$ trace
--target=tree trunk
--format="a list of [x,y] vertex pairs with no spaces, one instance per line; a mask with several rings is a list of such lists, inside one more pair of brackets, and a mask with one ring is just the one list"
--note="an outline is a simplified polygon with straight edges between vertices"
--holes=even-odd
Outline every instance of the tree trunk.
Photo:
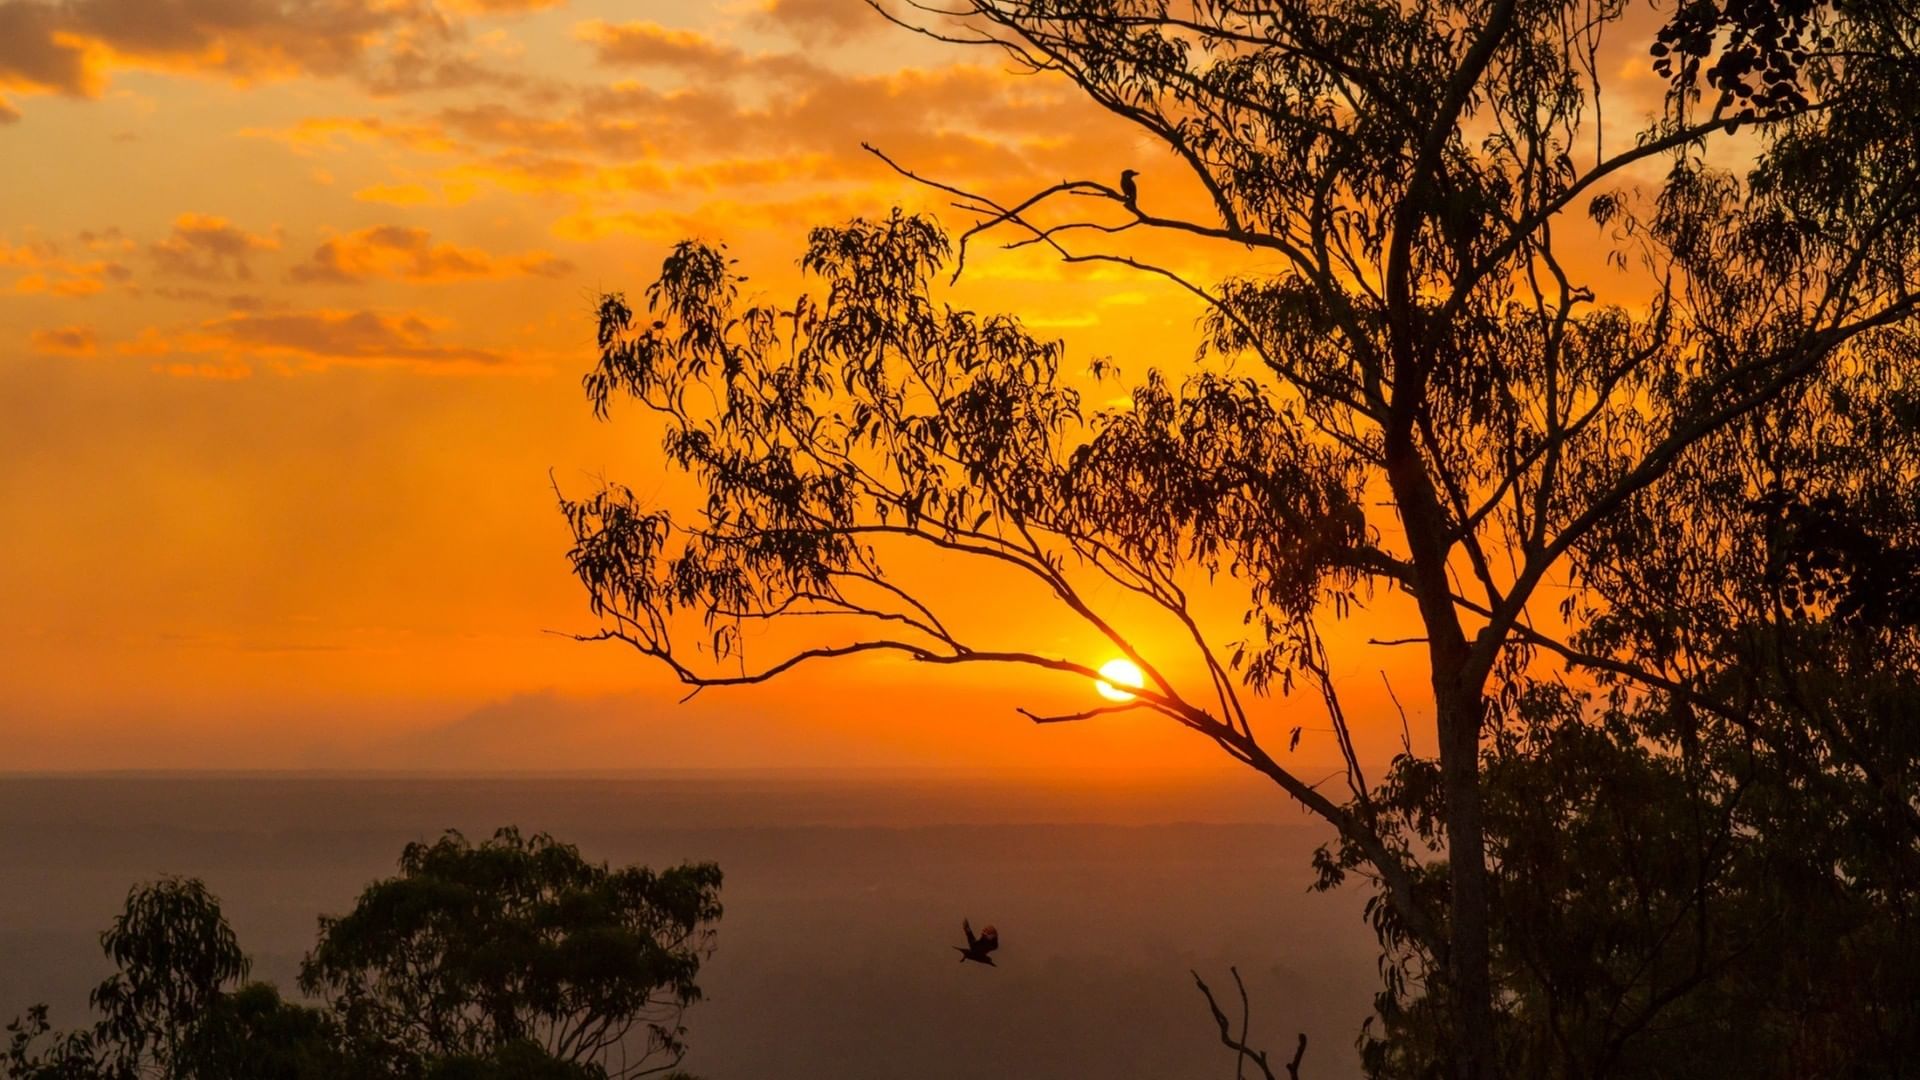
[[1446,977],[1449,992],[1456,1076],[1462,1080],[1494,1080],[1499,1074],[1497,1047],[1494,1039],[1489,935],[1490,907],[1477,743],[1483,714],[1483,675],[1471,665],[1472,654],[1454,604],[1448,567],[1448,523],[1437,494],[1404,428],[1400,437],[1388,436],[1386,470],[1406,534],[1414,571],[1413,592],[1427,631],[1445,811],[1450,883]]
[[[1458,687],[1458,670],[1436,670],[1434,675],[1441,754],[1441,778],[1447,816],[1446,824],[1450,889],[1449,945],[1447,978],[1453,999],[1453,1033],[1459,1055],[1456,1075],[1462,1080],[1491,1080],[1499,1074],[1493,1019],[1489,934],[1490,906],[1477,746],[1483,704],[1477,690]],[[1451,692],[1442,696],[1443,681]]]

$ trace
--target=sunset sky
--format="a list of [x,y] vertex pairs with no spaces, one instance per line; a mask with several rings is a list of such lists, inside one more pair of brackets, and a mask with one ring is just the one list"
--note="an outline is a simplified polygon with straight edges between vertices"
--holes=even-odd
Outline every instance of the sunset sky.
[[[947,47],[891,27],[856,0],[299,0],[0,0],[0,711],[0,769],[204,767],[579,768],[876,764],[1171,769],[1212,762],[1210,747],[1145,718],[1068,731],[1027,726],[1012,708],[1092,697],[1092,687],[937,675],[892,660],[819,667],[769,688],[708,694],[684,707],[665,673],[614,647],[582,645],[548,632],[591,629],[548,478],[576,492],[607,476],[670,499],[687,488],[663,473],[654,429],[635,410],[593,422],[577,381],[593,360],[591,306],[601,290],[643,288],[670,243],[687,235],[729,241],[759,288],[790,296],[806,228],[902,204],[964,219],[860,150],[864,139],[923,174],[1012,198],[1067,176],[1111,180],[1131,164],[1153,198],[1187,199],[1160,151],[1057,81],[1011,74],[994,54]],[[954,292],[955,303],[1011,311],[1068,342],[1070,370],[1109,353],[1129,372],[1191,361],[1196,307],[1153,280],[1062,267],[1033,251],[986,253]],[[1420,699],[1417,657],[1352,646],[1337,658],[1377,751],[1398,740],[1378,672]],[[984,581],[943,597],[983,622],[1015,626],[1035,651],[1083,650],[1087,642],[1054,615]],[[1205,280],[1254,266],[1218,250],[1163,253]],[[1302,701],[1266,704],[1271,733],[1324,721]]]

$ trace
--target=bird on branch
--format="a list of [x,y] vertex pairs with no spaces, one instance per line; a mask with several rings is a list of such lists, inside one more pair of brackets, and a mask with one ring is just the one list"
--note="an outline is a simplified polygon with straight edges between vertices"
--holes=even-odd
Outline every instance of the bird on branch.
[[1130,207],[1134,206],[1137,201],[1138,193],[1135,177],[1140,174],[1135,170],[1129,169],[1121,173],[1120,184],[1120,190],[1125,204]]
[[976,936],[970,925],[970,921],[963,919],[963,929],[967,942],[966,947],[954,946],[955,950],[961,953],[960,962],[965,962],[970,960],[990,966],[996,966],[990,954],[998,948],[999,943],[997,930],[989,924]]

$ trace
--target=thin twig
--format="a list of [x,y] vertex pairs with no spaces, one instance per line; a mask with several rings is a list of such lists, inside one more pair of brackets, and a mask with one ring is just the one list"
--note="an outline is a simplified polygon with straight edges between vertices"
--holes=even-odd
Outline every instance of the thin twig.
[[[1248,1042],[1250,1026],[1250,1000],[1236,965],[1229,969],[1234,979],[1241,1001],[1242,1013],[1239,1036],[1234,1035],[1230,1019],[1220,1007],[1210,988],[1197,972],[1190,971],[1198,988],[1205,998],[1220,1035],[1223,1045],[1236,1052],[1236,1080],[1244,1080],[1246,1063],[1252,1062],[1267,1080],[1279,1080],[1270,1065],[1267,1052],[1253,1048]],[[1299,1080],[1299,1067],[1306,1051],[1307,1036],[1300,1032],[1296,1049],[1291,1061],[1284,1064],[1289,1080]]]

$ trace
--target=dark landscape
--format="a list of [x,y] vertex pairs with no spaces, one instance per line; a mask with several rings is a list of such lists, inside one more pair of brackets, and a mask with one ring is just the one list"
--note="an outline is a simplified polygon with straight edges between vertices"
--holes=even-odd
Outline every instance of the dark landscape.
[[[741,776],[525,779],[291,776],[0,778],[0,1015],[46,1000],[69,1024],[82,1015],[87,991],[109,971],[96,942],[132,883],[167,873],[198,876],[220,897],[259,977],[289,989],[319,913],[341,913],[368,880],[390,873],[401,845],[451,827],[482,837],[504,821],[568,838],[594,859],[662,863],[716,859],[727,873],[716,953],[701,978],[709,999],[691,1010],[688,1068],[716,1080],[781,1076],[885,1080],[901,1077],[1172,1078],[1231,1072],[1188,969],[1220,985],[1238,964],[1255,1006],[1255,1028],[1279,1045],[1306,1031],[1317,1077],[1358,1076],[1351,1034],[1369,1005],[1375,949],[1352,894],[1308,895],[1307,858],[1321,831],[1244,781],[1074,784],[982,779]],[[951,960],[962,916],[996,923],[1005,939],[994,971]]]

